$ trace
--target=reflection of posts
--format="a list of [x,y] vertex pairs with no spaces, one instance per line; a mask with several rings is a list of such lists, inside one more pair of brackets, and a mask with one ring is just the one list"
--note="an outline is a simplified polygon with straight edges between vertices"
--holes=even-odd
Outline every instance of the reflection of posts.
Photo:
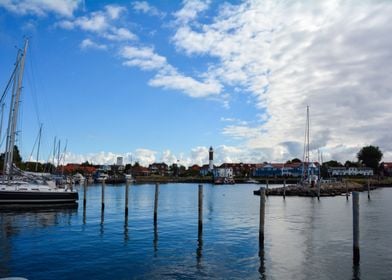
[[154,207],[154,225],[158,224],[157,223],[157,218],[158,202],[159,189],[159,185],[157,182],[155,186],[155,190]]
[[259,255],[260,263],[259,270],[258,270],[260,274],[260,279],[265,279],[265,267],[264,250],[264,246],[260,246],[259,251]]
[[259,246],[262,247],[264,246],[264,230],[265,212],[265,189],[261,187],[260,190],[260,211],[259,230]]
[[84,193],[83,198],[83,206],[85,210],[86,207],[86,201],[87,185],[87,178],[84,182],[83,189],[83,195]]
[[284,180],[283,185],[283,199],[285,199],[286,193],[286,180]]
[[357,192],[352,192],[353,214],[353,259],[354,265],[358,265],[360,260],[359,237],[359,233],[360,235],[359,228],[359,193]]
[[200,266],[202,256],[203,240],[202,231],[199,227],[198,234],[198,244],[196,252],[197,265]]
[[368,194],[368,198],[370,201],[370,180],[368,177],[367,186]]
[[153,240],[154,252],[157,252],[158,248],[158,236],[157,225],[158,224],[154,223],[154,236]]
[[125,217],[124,224],[124,241],[127,242],[129,238],[128,235],[128,221],[127,217]]
[[103,179],[102,183],[101,196],[101,207],[102,211],[104,210],[105,206],[104,200],[105,196],[105,182]]
[[203,225],[203,185],[199,185],[198,188],[198,228],[199,232],[202,231]]
[[128,204],[129,188],[129,184],[127,180],[126,179],[125,192],[125,215],[127,218],[128,214]]

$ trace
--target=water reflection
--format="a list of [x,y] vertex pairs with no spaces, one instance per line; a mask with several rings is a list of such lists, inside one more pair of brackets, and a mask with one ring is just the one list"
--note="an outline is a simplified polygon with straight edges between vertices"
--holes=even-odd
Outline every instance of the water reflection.
[[353,265],[353,269],[352,267],[353,273],[353,278],[351,279],[356,280],[360,280],[360,266],[358,265]]
[[260,265],[258,270],[260,274],[260,279],[266,279],[265,274],[265,264],[264,253],[265,255],[264,248],[264,244],[259,243],[259,251],[258,256],[259,254]]
[[0,276],[9,276],[11,272],[10,268],[12,267],[10,264],[13,258],[15,249],[12,242],[13,238],[23,233],[27,226],[30,230],[34,228],[46,228],[56,226],[60,224],[66,224],[70,225],[71,223],[72,216],[77,213],[78,203],[74,203],[70,204],[63,204],[59,205],[55,204],[41,205],[18,205],[17,207],[7,206],[2,206],[0,209],[0,259]]
[[126,244],[129,239],[128,232],[128,218],[129,217],[125,216],[124,225],[124,241]]
[[101,211],[101,215],[100,228],[100,232],[101,236],[103,235],[104,231],[104,208],[102,208]]
[[203,236],[202,231],[199,227],[198,232],[198,237],[197,244],[196,255],[197,265],[197,269],[201,269],[202,268],[201,263],[202,256],[203,244]]
[[154,253],[154,257],[157,257],[157,254],[156,254],[158,250],[158,233],[157,224],[158,223],[154,222],[154,236],[153,241]]

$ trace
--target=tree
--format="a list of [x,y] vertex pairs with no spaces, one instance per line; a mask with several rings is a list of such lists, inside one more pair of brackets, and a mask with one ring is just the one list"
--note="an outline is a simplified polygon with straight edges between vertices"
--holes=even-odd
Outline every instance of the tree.
[[366,166],[371,168],[375,171],[379,170],[378,169],[379,164],[383,156],[383,154],[380,150],[378,146],[374,146],[370,145],[364,147],[358,152],[357,156],[358,160]]
[[300,163],[303,161],[299,160],[301,159],[295,158],[291,160],[289,160],[285,163],[287,164],[296,163]]

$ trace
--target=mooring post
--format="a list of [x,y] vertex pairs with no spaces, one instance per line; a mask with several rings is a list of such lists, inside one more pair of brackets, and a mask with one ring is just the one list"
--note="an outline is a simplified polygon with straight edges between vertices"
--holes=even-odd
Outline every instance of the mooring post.
[[268,178],[266,181],[266,184],[265,195],[268,196],[269,182]]
[[353,213],[353,261],[355,265],[359,264],[360,259],[359,238],[360,233],[359,230],[359,193],[357,192],[352,192]]
[[156,183],[155,187],[155,191],[154,208],[154,223],[156,226],[157,222],[157,217],[158,203],[159,187],[159,183]]
[[348,201],[349,198],[347,197],[349,197],[348,184],[347,180],[345,181],[346,193],[346,200]]
[[126,180],[125,189],[125,216],[128,216],[128,203],[129,189],[129,185],[128,180]]
[[259,246],[262,247],[264,246],[264,231],[265,213],[265,189],[261,187],[260,190],[260,208],[259,233]]
[[368,199],[370,199],[370,178],[368,178],[367,185],[368,195]]
[[104,210],[105,206],[105,201],[104,203],[105,197],[105,180],[102,181],[101,196],[102,201],[101,203],[101,207],[102,211]]
[[83,185],[83,207],[86,208],[86,197],[87,189],[86,191],[87,187],[87,178],[86,178]]
[[198,187],[198,228],[199,234],[202,230],[203,226],[203,185],[200,184]]
[[284,180],[283,185],[283,197],[285,200],[286,192],[286,180]]
[[318,180],[317,185],[317,199],[320,200],[320,192],[321,184],[321,180]]

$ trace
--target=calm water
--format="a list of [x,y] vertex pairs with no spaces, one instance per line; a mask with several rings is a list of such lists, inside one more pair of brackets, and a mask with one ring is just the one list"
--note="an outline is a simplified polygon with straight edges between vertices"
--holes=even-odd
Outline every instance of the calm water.
[[0,238],[0,277],[18,276],[33,279],[213,279],[392,279],[392,243],[390,239],[392,231],[392,189],[373,190],[370,202],[365,192],[360,195],[361,264],[359,268],[352,268],[352,212],[351,197],[348,203],[345,197],[322,198],[320,202],[312,198],[287,197],[285,202],[281,197],[267,197],[264,251],[259,252],[258,239],[259,197],[253,196],[253,191],[258,185],[204,186],[204,226],[202,236],[198,236],[197,223],[197,184],[169,184],[160,186],[158,227],[154,229],[153,221],[154,185],[138,185],[130,187],[129,214],[127,221],[124,215],[124,186],[106,186],[106,202],[104,214],[100,211],[101,186],[88,186],[87,207],[85,212],[82,204],[83,192],[80,192],[81,202],[75,209],[48,209],[44,210],[0,212],[1,233]]

